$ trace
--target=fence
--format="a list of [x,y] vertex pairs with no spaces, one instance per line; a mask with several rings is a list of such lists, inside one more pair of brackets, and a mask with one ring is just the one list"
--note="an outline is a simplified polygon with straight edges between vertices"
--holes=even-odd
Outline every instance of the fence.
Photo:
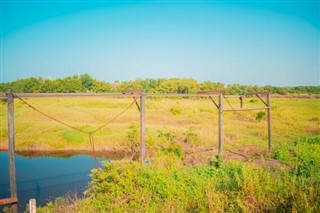
[[[34,107],[26,102],[23,98],[52,98],[57,97],[61,98],[82,97],[133,97],[134,101],[129,106],[135,103],[140,111],[140,155],[141,163],[145,162],[146,149],[145,136],[145,103],[147,97],[205,97],[210,99],[218,110],[219,111],[218,118],[218,154],[222,156],[223,148],[223,112],[238,111],[236,112],[252,110],[267,110],[268,130],[268,148],[270,152],[272,149],[272,140],[271,117],[271,100],[270,93],[256,93],[246,94],[246,96],[256,96],[266,107],[254,108],[243,108],[243,96],[235,95],[223,95],[222,92],[200,92],[197,94],[146,94],[141,91],[133,90],[128,90],[120,94],[110,93],[18,93],[16,94],[9,91],[5,94],[0,94],[0,99],[7,99],[8,117],[8,136],[9,158],[10,189],[11,198],[1,199],[0,201],[0,205],[8,204],[12,204],[12,212],[18,212],[18,205],[17,207],[18,200],[16,184],[15,157],[14,159],[15,147],[14,120],[14,99],[19,99],[32,108],[47,117],[73,129],[85,133],[89,135],[90,142],[94,152],[93,134],[100,129],[107,125],[122,114],[128,107],[126,109],[109,121],[95,130],[90,132],[87,132],[76,128],[68,124],[58,120],[38,110]],[[228,100],[228,98],[238,98],[240,101],[240,108],[235,109]],[[223,99],[225,99],[231,107],[230,109],[223,110]],[[266,95],[266,101],[261,97]],[[218,98],[218,103],[213,99],[214,98]],[[140,100],[140,105],[137,101],[138,97]]]

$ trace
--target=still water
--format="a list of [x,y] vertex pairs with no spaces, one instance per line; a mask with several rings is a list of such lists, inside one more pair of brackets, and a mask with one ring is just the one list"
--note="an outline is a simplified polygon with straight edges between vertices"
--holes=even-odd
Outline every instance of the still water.
[[[15,158],[16,162],[16,167],[17,189],[19,204],[19,212],[25,210],[29,199],[35,198],[37,202],[37,206],[43,206],[48,202],[59,196],[63,196],[67,193],[76,193],[80,196],[82,196],[82,192],[86,189],[90,180],[90,171],[96,167],[95,159],[89,155],[82,154],[72,155],[63,153],[63,155],[47,156],[25,156],[16,154]],[[0,166],[1,173],[0,178],[0,198],[9,198],[10,196],[8,152],[0,152]],[[104,157],[99,157],[98,159],[100,168],[102,160],[110,160],[110,158]],[[4,207],[0,206],[0,210]]]

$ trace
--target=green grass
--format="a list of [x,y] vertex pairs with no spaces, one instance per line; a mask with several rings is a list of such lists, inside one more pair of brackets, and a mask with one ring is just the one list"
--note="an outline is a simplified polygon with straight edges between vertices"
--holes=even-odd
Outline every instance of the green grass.
[[[272,154],[261,158],[262,163],[258,165],[245,163],[237,161],[230,161],[222,164],[221,159],[213,159],[211,163],[192,167],[183,165],[181,160],[176,154],[168,152],[161,152],[148,165],[142,165],[138,162],[126,161],[103,162],[104,169],[92,171],[90,184],[83,198],[67,197],[59,198],[36,211],[41,212],[320,212],[320,182],[319,178],[320,172],[320,136],[304,137],[289,143],[285,143]],[[279,159],[278,164],[270,168],[264,161]]]

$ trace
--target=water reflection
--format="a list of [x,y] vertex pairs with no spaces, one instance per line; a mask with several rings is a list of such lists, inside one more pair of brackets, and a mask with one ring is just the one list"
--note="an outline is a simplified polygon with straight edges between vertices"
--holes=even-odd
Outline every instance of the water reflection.
[[[29,199],[36,198],[37,204],[43,206],[50,200],[54,199],[55,197],[62,196],[69,192],[77,192],[80,196],[88,185],[90,178],[90,171],[96,167],[95,160],[89,153],[65,152],[17,152],[15,159],[16,159],[16,171],[17,185],[19,204],[19,211],[24,211]],[[1,173],[0,176],[0,198],[6,198],[10,197],[8,152],[0,152]],[[97,153],[99,165],[102,168],[101,161],[106,160],[126,158],[126,154],[122,153],[114,153],[113,155],[110,153]],[[4,208],[1,205],[0,208]]]

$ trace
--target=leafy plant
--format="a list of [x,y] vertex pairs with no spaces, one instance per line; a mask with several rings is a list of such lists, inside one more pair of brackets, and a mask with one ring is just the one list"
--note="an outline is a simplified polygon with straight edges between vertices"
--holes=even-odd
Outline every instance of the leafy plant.
[[185,157],[183,153],[182,148],[181,146],[177,144],[172,143],[166,148],[162,147],[162,151],[167,154],[171,154],[182,160],[186,159],[185,158]]
[[181,114],[182,110],[182,109],[176,107],[172,107],[171,109],[170,107],[170,113],[171,111],[172,115],[177,115]]
[[198,145],[200,144],[200,140],[198,135],[195,132],[195,127],[190,127],[184,134],[185,137],[184,142],[192,143],[193,144]]
[[260,121],[259,122],[266,117],[266,112],[262,111],[260,112],[258,112],[256,116],[256,121]]
[[177,136],[175,132],[171,131],[165,131],[167,132],[160,130],[157,131],[158,133],[157,137],[165,141],[166,142],[173,142],[174,140]]
[[259,101],[256,99],[252,99],[248,102],[253,103],[257,103]]
[[139,147],[139,134],[138,125],[134,123],[130,124],[128,133],[127,134],[127,140],[129,144],[131,152],[137,152]]

